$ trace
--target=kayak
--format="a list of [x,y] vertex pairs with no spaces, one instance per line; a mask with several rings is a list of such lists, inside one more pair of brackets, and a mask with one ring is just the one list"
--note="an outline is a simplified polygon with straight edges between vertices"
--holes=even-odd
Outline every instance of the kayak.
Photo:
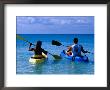
[[67,58],[65,59],[70,60],[76,62],[88,62],[89,61],[87,56],[85,55],[80,57],[80,56],[73,57],[73,53],[72,55],[68,55],[64,52],[67,52],[63,50],[60,55],[62,58]]
[[46,56],[43,52],[42,55],[33,55],[29,60],[30,63],[33,64],[37,64],[45,62],[47,58],[47,54]]

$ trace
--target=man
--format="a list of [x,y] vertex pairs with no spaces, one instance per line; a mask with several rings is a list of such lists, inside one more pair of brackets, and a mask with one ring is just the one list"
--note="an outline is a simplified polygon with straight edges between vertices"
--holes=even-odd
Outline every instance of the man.
[[79,45],[78,42],[78,38],[74,38],[73,42],[75,43],[71,46],[69,48],[68,46],[67,55],[72,55],[73,52],[73,57],[79,56],[83,56],[81,54],[81,52],[86,53],[91,53],[89,52],[84,50],[82,45]]

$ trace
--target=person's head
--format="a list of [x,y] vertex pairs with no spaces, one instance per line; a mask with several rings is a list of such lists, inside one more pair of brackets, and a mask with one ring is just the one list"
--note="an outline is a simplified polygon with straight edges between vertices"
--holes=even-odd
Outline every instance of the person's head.
[[74,40],[73,40],[76,45],[78,42],[78,38],[74,38]]
[[42,41],[37,41],[36,48],[39,47],[41,47],[42,43]]

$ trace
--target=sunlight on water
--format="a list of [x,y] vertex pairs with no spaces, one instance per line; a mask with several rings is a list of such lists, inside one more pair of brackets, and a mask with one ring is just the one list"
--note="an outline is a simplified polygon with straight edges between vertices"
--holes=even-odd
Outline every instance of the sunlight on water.
[[[30,57],[35,53],[28,51],[29,44],[21,40],[19,40],[17,39],[16,45],[17,43],[16,60],[16,73],[19,74],[94,74],[94,63],[90,62],[89,63],[79,62],[72,62],[66,59],[59,60],[55,60],[50,54],[48,54],[48,58],[45,62],[40,64],[36,64],[34,65],[29,63],[29,61]],[[27,34],[23,34],[19,36],[21,36],[28,40],[29,41],[35,44],[37,42],[35,41],[41,40],[43,43],[42,48],[43,48],[53,54],[55,54],[60,55],[61,51],[66,49],[66,46],[71,45],[72,45],[74,36],[75,37],[78,37],[79,41],[80,44],[83,45],[84,49],[88,50],[92,52],[94,52],[94,35],[50,35],[44,35],[36,34],[38,35]],[[65,45],[65,46],[57,46],[53,46],[51,43],[52,40],[57,40],[61,42],[61,43]],[[89,58],[90,61],[94,61],[94,54],[86,54]]]

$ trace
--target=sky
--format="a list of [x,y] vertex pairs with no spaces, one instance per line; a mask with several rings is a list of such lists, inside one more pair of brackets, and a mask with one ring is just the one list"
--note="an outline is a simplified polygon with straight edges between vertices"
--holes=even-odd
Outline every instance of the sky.
[[94,16],[17,16],[16,19],[16,33],[19,34],[94,34]]

